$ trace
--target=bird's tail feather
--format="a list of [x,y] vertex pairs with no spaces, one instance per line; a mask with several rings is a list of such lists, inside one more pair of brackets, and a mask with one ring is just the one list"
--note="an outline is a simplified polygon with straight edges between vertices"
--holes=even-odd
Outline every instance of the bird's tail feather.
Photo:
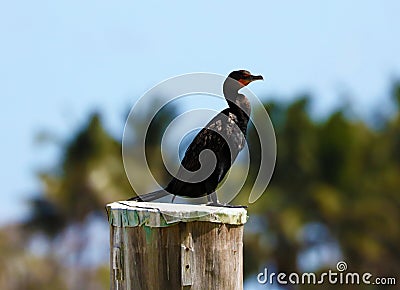
[[146,194],[130,198],[128,201],[132,201],[147,202],[162,198],[166,196],[170,193],[164,189],[162,189],[157,191],[156,191]]

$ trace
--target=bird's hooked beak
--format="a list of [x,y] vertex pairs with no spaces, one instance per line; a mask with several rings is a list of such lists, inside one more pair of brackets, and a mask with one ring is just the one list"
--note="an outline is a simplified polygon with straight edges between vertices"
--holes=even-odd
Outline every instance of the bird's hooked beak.
[[241,85],[246,86],[250,83],[257,80],[263,80],[263,77],[260,75],[253,75],[249,74],[247,75],[243,78],[239,79],[238,81]]
[[260,75],[251,75],[249,76],[250,80],[251,81],[260,80],[264,80],[262,76]]

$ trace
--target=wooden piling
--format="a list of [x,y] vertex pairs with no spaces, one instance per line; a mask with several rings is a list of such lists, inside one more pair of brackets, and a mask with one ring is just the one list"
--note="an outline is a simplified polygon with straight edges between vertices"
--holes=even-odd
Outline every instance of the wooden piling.
[[201,205],[187,205],[179,204],[132,202],[113,202],[107,206],[107,210],[110,227],[110,266],[111,290],[162,290],[167,289],[214,290],[221,289],[238,290],[243,289],[243,226],[247,219],[247,211],[243,208],[228,208],[212,207]]

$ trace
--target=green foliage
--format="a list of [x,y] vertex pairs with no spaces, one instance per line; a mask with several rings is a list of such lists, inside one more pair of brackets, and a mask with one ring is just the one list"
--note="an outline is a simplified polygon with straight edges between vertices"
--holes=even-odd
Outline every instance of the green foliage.
[[[340,109],[321,121],[313,120],[308,110],[311,98],[304,96],[289,104],[271,103],[265,105],[275,126],[278,150],[276,170],[269,187],[261,199],[249,207],[250,223],[257,219],[257,230],[245,232],[245,275],[251,279],[264,267],[272,264],[278,272],[302,271],[299,261],[303,254],[319,245],[337,245],[340,250],[340,259],[346,261],[352,271],[367,271],[380,276],[396,276],[395,269],[400,269],[400,228],[398,224],[400,218],[400,83],[396,83],[392,91],[398,112],[388,117],[379,129],[372,128],[362,122],[349,119]],[[121,144],[105,131],[99,114],[92,114],[84,126],[63,145],[63,155],[53,170],[39,173],[44,188],[42,196],[32,200],[32,215],[23,228],[30,233],[40,230],[53,240],[67,227],[74,224],[83,225],[86,218],[93,212],[103,212],[104,206],[108,202],[127,198],[133,195],[124,171],[121,158]],[[175,107],[160,113],[150,127],[150,134],[146,140],[146,152],[155,174],[160,178],[167,178],[160,157],[160,137],[166,126],[176,113]],[[257,157],[260,149],[255,130],[249,130],[249,139],[251,156],[250,181],[254,178],[258,171],[259,161]],[[100,268],[86,276],[101,282],[105,290],[107,268]],[[337,261],[332,259],[319,264],[315,270],[334,269]],[[0,251],[9,251],[9,255],[21,255],[11,244],[4,245],[0,238]],[[44,260],[36,259],[32,265],[50,264],[55,261],[45,256]],[[144,124],[127,124],[138,134],[144,130]],[[141,145],[132,140],[132,158],[135,158],[135,152]],[[250,188],[251,182],[246,182],[246,189]],[[43,286],[47,280],[38,280]],[[300,289],[312,289],[305,286]]]
[[[353,271],[367,271],[379,276],[392,277],[397,275],[394,269],[400,269],[400,249],[396,245],[400,244],[400,229],[397,224],[400,219],[400,120],[400,109],[393,116],[387,116],[386,125],[378,130],[369,127],[364,123],[346,118],[341,110],[335,112],[322,122],[311,120],[307,111],[308,99],[303,97],[282,110],[285,106],[275,104],[272,108],[271,117],[276,129],[278,152],[276,169],[269,188],[261,200],[249,208],[251,218],[255,214],[262,216],[268,227],[255,235],[247,234],[245,262],[253,265],[247,268],[254,272],[254,263],[261,269],[269,263],[275,265],[278,272],[301,271],[298,261],[299,254],[316,246],[315,242],[311,245],[298,236],[308,224],[317,223],[327,229],[333,238],[328,242],[339,245],[342,257]],[[273,242],[264,246],[271,249],[267,261],[263,255],[257,255],[259,251],[254,240],[268,240]],[[336,260],[332,260],[329,265],[321,263],[320,267],[324,268],[335,269]],[[399,101],[400,87],[397,83],[393,98]],[[280,116],[276,116],[276,108],[279,108]],[[316,243],[322,245],[327,241],[321,241]],[[299,288],[308,289],[307,285]]]
[[44,186],[43,198],[47,200],[49,204],[54,204],[59,212],[58,214],[69,223],[82,223],[91,212],[103,211],[104,204],[112,200],[124,197],[130,189],[129,184],[125,176],[123,165],[121,159],[121,145],[105,131],[99,114],[95,113],[90,116],[87,123],[69,140],[64,144],[64,153],[60,161],[55,170],[40,173],[40,177]]

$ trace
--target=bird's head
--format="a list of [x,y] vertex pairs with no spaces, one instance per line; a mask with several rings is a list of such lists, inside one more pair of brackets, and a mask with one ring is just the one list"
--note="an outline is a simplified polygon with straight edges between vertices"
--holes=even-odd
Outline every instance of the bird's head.
[[229,74],[228,77],[229,78],[233,79],[240,83],[242,86],[246,86],[250,83],[256,80],[263,80],[263,77],[260,75],[252,75],[249,71],[245,70],[236,70],[238,71],[234,71]]
[[238,70],[230,73],[226,79],[223,86],[223,91],[226,98],[229,97],[233,97],[237,95],[239,90],[250,83],[256,80],[263,80],[263,77],[260,75],[252,75],[249,71],[245,70]]

